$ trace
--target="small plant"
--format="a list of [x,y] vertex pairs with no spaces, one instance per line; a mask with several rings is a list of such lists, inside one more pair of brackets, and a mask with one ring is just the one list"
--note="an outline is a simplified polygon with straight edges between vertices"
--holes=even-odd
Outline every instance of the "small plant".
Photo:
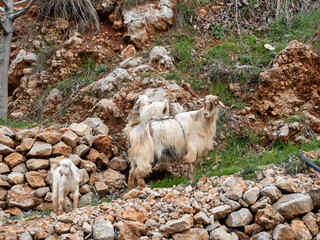
[[46,63],[49,58],[53,56],[53,55],[57,50],[57,46],[55,42],[53,41],[49,42],[48,42],[41,48],[36,52],[37,58],[36,72],[39,73],[44,70],[45,66]]
[[218,39],[224,39],[225,37],[226,27],[225,25],[215,24],[217,25],[213,27],[210,32]]
[[179,85],[183,79],[183,75],[182,77],[181,73],[177,72],[174,72],[172,71],[168,73],[164,76],[164,79],[169,80],[175,80]]
[[298,115],[294,116],[291,116],[288,118],[282,120],[287,123],[298,122],[303,123],[304,121],[304,116],[302,115]]
[[95,69],[96,73],[100,74],[98,75],[105,73],[107,70],[106,64],[102,64],[100,65]]
[[175,186],[173,185],[185,184],[185,185],[189,183],[189,180],[184,176],[178,176],[166,175],[164,179],[156,181],[151,182],[150,186],[152,187],[150,188],[165,188]]

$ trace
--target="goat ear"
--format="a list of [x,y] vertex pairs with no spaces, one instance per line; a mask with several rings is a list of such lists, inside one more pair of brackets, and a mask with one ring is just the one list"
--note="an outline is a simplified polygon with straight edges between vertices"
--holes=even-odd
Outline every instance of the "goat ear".
[[72,163],[74,162],[71,162],[70,166],[69,166],[74,175],[78,176],[79,175],[78,170],[78,168]]

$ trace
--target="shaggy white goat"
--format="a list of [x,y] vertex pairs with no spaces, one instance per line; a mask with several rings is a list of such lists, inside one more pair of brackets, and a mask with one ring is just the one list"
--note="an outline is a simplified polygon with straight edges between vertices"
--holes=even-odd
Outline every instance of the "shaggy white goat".
[[140,121],[143,122],[147,121],[153,118],[157,118],[170,115],[169,114],[169,105],[168,100],[165,99],[163,102],[152,102],[149,98],[149,97],[145,95],[141,95],[137,101],[134,107],[134,109],[138,109],[139,113]]
[[135,186],[135,178],[142,189],[145,185],[144,178],[148,176],[157,162],[162,163],[173,163],[180,161],[189,165],[189,178],[193,178],[193,172],[194,164],[208,151],[213,149],[213,138],[216,133],[216,123],[220,106],[226,108],[221,101],[219,97],[211,95],[207,95],[204,100],[204,105],[202,109],[195,111],[180,113],[174,117],[170,117],[151,120],[137,125],[127,126],[125,131],[127,132],[128,140],[130,144],[130,148],[128,152],[131,165],[128,184],[131,189]]
[[78,171],[78,169],[70,159],[64,159],[59,162],[60,166],[54,165],[52,166],[51,171],[53,178],[53,190],[52,199],[54,212],[59,215],[63,213],[63,210],[68,213],[68,208],[65,200],[69,192],[73,193],[72,194],[73,200],[73,211],[77,208],[78,199],[80,194],[79,193],[79,189],[80,177]]

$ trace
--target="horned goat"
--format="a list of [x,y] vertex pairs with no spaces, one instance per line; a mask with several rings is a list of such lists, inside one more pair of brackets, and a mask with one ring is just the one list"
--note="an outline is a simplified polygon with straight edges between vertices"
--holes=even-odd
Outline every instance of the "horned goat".
[[78,169],[70,159],[64,159],[60,161],[60,165],[58,168],[56,164],[51,167],[51,173],[53,177],[53,190],[52,199],[54,212],[60,216],[63,212],[63,211],[68,212],[68,208],[66,202],[67,193],[71,192],[73,199],[73,211],[77,208],[78,199],[80,194],[79,193],[79,189],[80,177],[78,171]]
[[152,168],[158,163],[170,164],[182,161],[182,163],[189,164],[189,172],[188,177],[192,179],[193,175],[194,164],[208,151],[213,149],[213,138],[216,133],[216,123],[218,116],[219,108],[226,108],[218,96],[209,95],[204,98],[204,105],[200,110],[180,113],[173,117],[167,117],[155,119],[135,125],[130,126],[130,122],[126,127],[127,135],[130,146],[128,153],[131,164],[131,168],[129,174],[128,186],[132,189],[135,185],[135,179],[137,183],[142,189],[145,185],[144,179],[152,172]]

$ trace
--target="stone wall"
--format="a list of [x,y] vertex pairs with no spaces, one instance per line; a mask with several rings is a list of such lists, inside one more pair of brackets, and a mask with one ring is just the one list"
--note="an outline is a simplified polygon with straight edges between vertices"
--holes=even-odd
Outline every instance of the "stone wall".
[[0,127],[0,208],[12,213],[19,214],[22,210],[26,211],[32,209],[43,210],[47,210],[51,208],[51,189],[52,179],[50,171],[51,165],[58,162],[66,157],[70,158],[79,169],[82,180],[80,184],[80,190],[81,196],[79,201],[80,205],[91,203],[95,195],[104,195],[110,193],[124,186],[125,176],[120,172],[126,170],[128,166],[125,160],[118,157],[120,154],[118,148],[112,142],[112,138],[107,135],[109,130],[107,126],[98,118],[89,118],[83,122],[78,124],[74,123],[68,128],[55,129],[53,126],[46,129],[40,129],[36,128],[24,130],[12,130],[6,127]]

